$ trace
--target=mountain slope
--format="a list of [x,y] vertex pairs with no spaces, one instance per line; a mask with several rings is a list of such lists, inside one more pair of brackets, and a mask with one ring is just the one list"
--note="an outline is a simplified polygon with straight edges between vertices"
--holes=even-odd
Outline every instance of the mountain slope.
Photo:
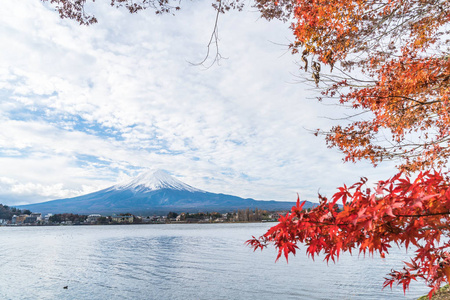
[[[255,208],[269,210],[288,210],[296,203],[292,202],[266,201],[259,201],[251,199],[244,199],[236,196],[212,193],[197,189],[178,180],[160,170],[153,173],[144,173],[127,182],[117,184],[109,188],[78,197],[55,200],[41,203],[19,206],[18,208],[44,213],[74,213],[81,214],[100,213],[104,214],[121,213],[146,214],[166,214],[170,211],[181,212],[204,212],[208,211],[227,212],[239,209],[250,208]],[[305,203],[305,208],[311,207],[313,203]]]

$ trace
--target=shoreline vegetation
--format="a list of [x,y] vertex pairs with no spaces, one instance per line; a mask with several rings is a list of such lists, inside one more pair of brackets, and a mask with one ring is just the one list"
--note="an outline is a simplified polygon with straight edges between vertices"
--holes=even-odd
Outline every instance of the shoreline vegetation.
[[166,215],[136,215],[129,213],[114,214],[110,215],[92,214],[88,215],[67,213],[59,214],[48,214],[44,216],[40,213],[34,213],[28,210],[22,210],[0,204],[0,226],[42,226],[75,225],[105,225],[128,224],[165,224],[172,223],[177,224],[196,223],[239,223],[262,222],[276,222],[281,214],[286,213],[283,211],[270,211],[254,209],[255,210],[245,209],[225,213],[213,212],[182,213],[170,212]]
[[[448,284],[440,288],[440,290],[433,295],[431,299],[432,300],[446,300],[450,299],[450,285]],[[430,299],[427,294],[417,299],[418,300],[426,300]]]

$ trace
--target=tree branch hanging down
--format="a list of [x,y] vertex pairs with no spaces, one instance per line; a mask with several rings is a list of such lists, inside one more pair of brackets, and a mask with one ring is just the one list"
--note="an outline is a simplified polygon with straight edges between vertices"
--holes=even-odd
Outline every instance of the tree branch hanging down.
[[[219,16],[224,13],[233,9],[240,11],[244,8],[244,4],[242,0],[213,0],[211,4],[216,11],[216,15],[212,32],[210,39],[207,45],[207,52],[203,60],[198,63],[191,63],[194,65],[204,65],[214,50],[215,54],[211,64],[208,68],[222,59],[219,49],[219,37],[218,33],[219,25]],[[109,0],[111,7],[118,8],[125,8],[132,14],[149,9],[154,11],[156,15],[165,14],[173,14],[177,11],[181,10],[181,0]],[[92,14],[85,11],[85,7],[88,0],[40,0],[43,2],[49,2],[59,14],[62,19],[73,19],[81,25],[91,25],[98,22],[97,18]]]

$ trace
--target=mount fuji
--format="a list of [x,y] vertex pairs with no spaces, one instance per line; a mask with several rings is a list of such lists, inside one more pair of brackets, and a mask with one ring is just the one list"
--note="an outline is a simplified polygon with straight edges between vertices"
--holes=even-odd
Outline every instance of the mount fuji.
[[[127,182],[120,183],[99,191],[78,197],[55,200],[40,203],[18,206],[21,209],[28,209],[34,212],[49,213],[69,213],[84,214],[99,213],[103,214],[122,213],[145,214],[166,214],[171,211],[178,212],[228,212],[239,209],[254,208],[269,210],[289,210],[296,202],[266,201],[260,201],[248,198],[244,199],[236,196],[212,193],[198,189],[182,182],[161,170],[154,172],[145,172]],[[307,202],[304,207],[308,208],[314,206],[312,202]]]

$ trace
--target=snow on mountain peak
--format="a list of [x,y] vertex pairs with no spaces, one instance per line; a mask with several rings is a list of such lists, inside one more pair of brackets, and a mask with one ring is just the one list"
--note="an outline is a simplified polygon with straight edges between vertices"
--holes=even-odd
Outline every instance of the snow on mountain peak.
[[193,192],[203,192],[203,191],[186,184],[168,174],[165,170],[157,170],[155,171],[147,171],[140,174],[136,177],[126,182],[115,185],[114,188],[122,190],[125,189],[133,189],[134,191],[138,191],[166,189],[183,190]]

